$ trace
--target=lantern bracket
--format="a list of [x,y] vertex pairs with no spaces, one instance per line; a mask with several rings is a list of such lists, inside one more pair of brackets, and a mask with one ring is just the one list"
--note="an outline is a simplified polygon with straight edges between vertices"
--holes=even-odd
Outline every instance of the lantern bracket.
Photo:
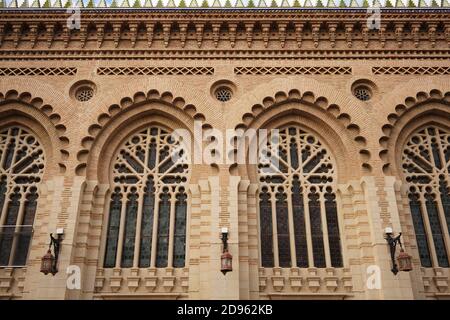
[[221,239],[223,244],[223,252],[226,252],[228,249],[228,230],[225,228],[223,228],[222,231],[222,235]]
[[386,236],[385,238],[388,243],[390,250],[391,259],[392,263],[392,267],[391,271],[395,276],[397,274],[399,270],[395,258],[396,248],[398,244],[403,251],[403,247],[400,239],[402,234],[403,233],[399,233],[399,235],[395,237],[393,236],[392,232],[386,232]]
[[52,274],[56,274],[58,272],[57,268],[58,260],[60,249],[61,244],[62,240],[62,234],[60,233],[57,234],[57,238],[53,237],[53,235],[54,234],[50,233],[50,239],[49,250],[53,244],[54,255],[55,257],[54,262],[52,268]]

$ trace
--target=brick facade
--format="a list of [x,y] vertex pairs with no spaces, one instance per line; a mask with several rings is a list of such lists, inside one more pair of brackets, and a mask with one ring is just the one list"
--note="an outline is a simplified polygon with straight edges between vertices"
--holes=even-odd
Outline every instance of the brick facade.
[[[419,127],[431,123],[450,128],[450,22],[447,8],[432,10],[383,10],[380,30],[366,30],[366,10],[357,9],[346,11],[334,9],[215,11],[81,10],[81,30],[70,31],[65,26],[66,12],[57,10],[39,11],[0,10],[0,128],[18,123],[35,133],[45,149],[46,168],[39,190],[40,194],[27,266],[20,268],[0,267],[0,297],[8,299],[147,299],[158,298],[181,299],[428,299],[450,298],[450,268],[421,268],[401,165],[401,151],[409,135]],[[188,183],[189,201],[185,268],[103,268],[110,185],[111,164],[119,147],[128,136],[149,123],[159,123],[169,128],[185,128],[193,132],[195,120],[202,121],[202,129],[270,128],[294,122],[315,132],[330,149],[336,164],[338,205],[344,266],[340,268],[262,268],[260,261],[258,214],[258,180],[255,166],[235,164],[193,164]],[[402,233],[406,251],[413,256],[414,270],[394,276],[384,233],[386,226]],[[48,233],[63,227],[65,232],[59,264],[59,274],[45,276],[39,272],[40,260],[48,245]],[[228,227],[230,251],[233,255],[233,271],[225,276],[220,272],[220,227]],[[67,290],[65,270],[70,264],[81,267],[81,290]],[[374,264],[381,269],[381,289],[367,288],[368,268]],[[360,83],[371,88],[371,100],[361,102],[351,91]],[[219,102],[213,94],[218,86],[229,87],[233,94],[229,102]],[[77,101],[76,92],[83,85],[92,89],[93,97],[85,102]]]

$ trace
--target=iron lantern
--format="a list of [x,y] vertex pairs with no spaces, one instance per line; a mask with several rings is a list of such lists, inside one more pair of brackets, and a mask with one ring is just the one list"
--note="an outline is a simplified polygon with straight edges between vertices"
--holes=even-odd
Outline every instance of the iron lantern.
[[400,252],[397,258],[398,266],[398,270],[408,272],[412,270],[412,259],[410,255],[403,250],[403,248],[401,248]]
[[[46,254],[42,257],[41,262],[41,269],[40,271],[46,275],[50,273],[54,276],[58,271],[57,266],[60,248],[60,244],[62,240],[61,235],[63,234],[58,234],[58,237],[56,238],[53,237],[53,234],[50,234],[50,242],[48,250]],[[53,244],[54,256],[52,253],[51,248]]]
[[55,258],[51,252],[51,251],[49,248],[47,252],[42,258],[41,261],[41,267],[40,272],[44,273],[46,275],[50,273],[55,274],[53,269]]
[[222,235],[223,249],[221,257],[221,271],[225,276],[227,272],[232,271],[232,255],[229,253],[228,248],[228,229],[226,228],[222,228]]
[[227,272],[232,271],[232,255],[227,251],[229,250],[225,250],[221,256],[221,271],[225,276]]
[[[391,272],[395,275],[400,271],[408,272],[412,270],[412,263],[411,256],[404,251],[400,238],[401,238],[402,233],[395,237],[393,235],[392,228],[386,228],[386,236],[385,238],[389,246],[391,258],[392,266]],[[397,244],[400,246],[400,252],[397,257],[395,256]]]

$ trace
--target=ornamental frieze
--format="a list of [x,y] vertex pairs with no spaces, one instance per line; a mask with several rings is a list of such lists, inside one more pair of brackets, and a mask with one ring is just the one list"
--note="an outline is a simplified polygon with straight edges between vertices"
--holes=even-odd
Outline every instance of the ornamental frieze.
[[74,18],[64,10],[23,10],[0,9],[2,17],[0,24],[0,50],[14,50],[19,56],[26,52],[52,50],[93,50],[97,49],[112,50],[202,50],[265,50],[264,55],[268,55],[270,50],[308,50],[331,51],[334,55],[335,50],[410,50],[440,48],[448,48],[450,44],[450,17],[446,8],[432,10],[414,10],[405,15],[403,10],[381,10],[379,24],[373,29],[370,24],[371,14],[365,10],[355,10],[343,11],[338,9],[318,11],[310,10],[256,10],[237,12],[230,10],[201,10],[197,11],[163,10],[137,10],[129,11],[106,9],[81,10],[78,27],[72,28],[71,22]]

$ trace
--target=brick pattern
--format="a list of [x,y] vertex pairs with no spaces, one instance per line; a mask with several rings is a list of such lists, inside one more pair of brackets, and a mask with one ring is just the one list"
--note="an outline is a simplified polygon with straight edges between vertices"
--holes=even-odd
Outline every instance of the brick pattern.
[[372,70],[373,74],[378,75],[446,75],[450,74],[450,67],[441,67],[437,66],[435,67],[431,66],[409,67],[402,67],[385,66],[381,67],[373,67]]
[[214,67],[99,67],[96,71],[98,75],[107,76],[120,76],[153,75],[214,75]]
[[[413,288],[416,299],[449,294],[450,275],[447,269],[420,269],[412,224],[402,222],[409,218],[408,203],[401,194],[402,209],[396,202],[391,184],[387,184],[382,168],[386,161],[395,164],[395,160],[380,158],[379,142],[381,134],[398,141],[395,132],[411,121],[394,122],[398,118],[413,105],[418,105],[417,112],[440,106],[445,115],[450,83],[447,76],[423,76],[413,73],[401,75],[403,81],[387,73],[374,77],[373,68],[390,67],[405,70],[405,65],[416,70],[447,70],[448,46],[442,34],[437,36],[434,50],[422,36],[416,50],[411,51],[412,42],[406,38],[401,49],[397,49],[392,31],[376,33],[375,37],[389,37],[384,48],[372,40],[366,50],[357,36],[350,43],[353,32],[343,33],[333,50],[322,36],[314,48],[313,35],[300,31],[287,36],[284,50],[279,49],[281,34],[271,35],[266,48],[263,39],[254,37],[249,47],[246,32],[238,32],[234,50],[229,49],[230,38],[221,34],[215,48],[211,32],[204,32],[204,42],[196,46],[203,33],[189,35],[184,50],[175,50],[180,40],[167,32],[168,48],[163,47],[164,32],[155,32],[155,41],[151,44],[144,29],[138,37],[135,47],[130,47],[128,35],[116,33],[118,46],[113,48],[113,35],[107,36],[102,44],[93,33],[82,50],[76,43],[82,35],[71,34],[65,50],[62,39],[55,35],[47,51],[44,37],[40,36],[34,48],[25,47],[28,38],[18,35],[18,49],[14,49],[14,35],[9,32],[0,49],[0,55],[9,68],[76,67],[75,76],[24,77],[0,77],[0,126],[9,125],[3,113],[13,114],[15,122],[24,122],[16,115],[19,111],[40,124],[41,131],[35,130],[44,143],[55,153],[55,159],[45,167],[52,171],[43,180],[37,212],[35,232],[25,277],[24,270],[0,270],[1,293],[19,298],[131,298],[178,297],[191,299],[233,297],[257,299],[307,296],[324,298],[373,299],[405,298]],[[189,129],[194,118],[201,120],[215,128],[274,126],[290,121],[301,123],[323,137],[340,166],[337,181],[342,186],[339,211],[345,267],[339,270],[259,269],[258,180],[251,175],[256,169],[243,165],[229,171],[228,165],[215,169],[208,165],[194,166],[190,180],[190,209],[186,268],[177,270],[131,269],[102,269],[110,188],[106,177],[115,146],[128,136],[127,132],[153,121],[174,129],[183,124]],[[406,251],[415,257],[414,274],[401,273],[394,278],[390,270],[390,259],[382,231],[385,225],[392,225],[394,232],[404,232]],[[39,273],[40,259],[48,247],[48,234],[63,226],[65,233],[58,274],[50,279]],[[225,277],[220,272],[220,226],[229,226],[234,270]],[[73,84],[87,79],[95,83],[98,90],[91,100],[81,103],[67,94]],[[351,84],[359,79],[371,79],[377,87],[369,104],[352,97]],[[212,84],[226,80],[235,86],[232,99],[223,104],[210,96]],[[83,290],[73,293],[66,289],[66,269],[69,264],[81,267]],[[382,290],[368,290],[366,283],[370,265],[378,265],[382,273]],[[262,72],[258,77],[238,76],[234,68],[253,68],[239,72]],[[229,174],[241,177],[238,193],[230,181]],[[433,116],[433,121],[446,124],[450,118]],[[109,68],[109,76],[100,75],[96,68]],[[397,210],[407,218],[396,225]],[[58,163],[63,161],[68,170],[58,173]],[[33,102],[34,108],[13,102]],[[356,60],[331,59],[336,56],[349,57]],[[364,161],[373,169],[363,170]],[[429,106],[425,92],[433,100]],[[393,174],[400,184],[401,175]],[[54,132],[60,132],[61,147],[58,138]]]
[[332,66],[328,67],[324,66],[300,67],[268,67],[256,66],[258,67],[250,66],[235,67],[233,72],[237,75],[352,75],[352,67],[346,67]]
[[16,68],[10,67],[12,68],[0,68],[0,76],[57,76],[76,75],[78,69],[74,67],[37,67],[21,68],[23,67]]

